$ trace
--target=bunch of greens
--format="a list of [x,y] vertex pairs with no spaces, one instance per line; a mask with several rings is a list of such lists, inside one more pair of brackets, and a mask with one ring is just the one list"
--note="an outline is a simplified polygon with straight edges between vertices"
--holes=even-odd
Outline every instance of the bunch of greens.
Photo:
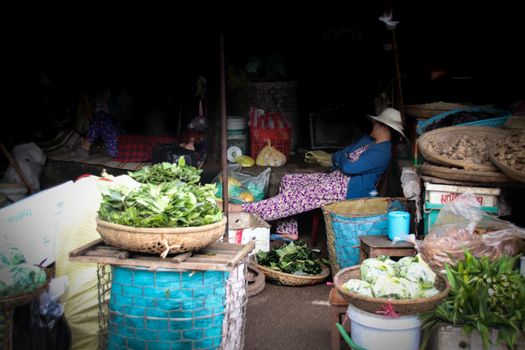
[[47,276],[44,270],[37,266],[27,263],[21,251],[16,248],[7,248],[3,247],[0,250],[0,297],[12,296],[27,293],[36,289],[44,284],[47,280]]
[[322,273],[322,265],[327,265],[328,263],[326,259],[320,257],[318,253],[307,248],[305,243],[301,242],[291,242],[281,247],[274,247],[268,252],[259,251],[257,254],[258,263],[274,270],[292,274],[309,274],[314,275]]
[[152,167],[143,169],[129,175],[141,181],[141,184],[133,183],[124,183],[106,189],[102,195],[102,201],[98,212],[99,218],[113,223],[136,227],[178,227],[201,226],[217,222],[222,219],[222,212],[216,203],[214,195],[216,188],[214,184],[198,185],[200,170],[185,165],[184,158],[180,158],[178,165],[166,163],[157,164]]
[[446,265],[446,273],[451,287],[449,295],[435,310],[420,315],[423,322],[423,340],[421,345],[423,349],[433,329],[443,322],[448,322],[455,326],[462,326],[464,331],[468,336],[474,329],[480,333],[485,349],[490,346],[490,330],[493,328],[499,330],[497,342],[504,342],[509,348],[513,348],[518,334],[525,333],[525,279],[515,267],[519,256],[510,257],[504,255],[493,261],[486,257],[476,258],[468,251],[464,251],[464,260],[455,261],[450,265]]
[[184,157],[180,157],[177,164],[165,162],[153,165],[154,166],[146,166],[139,170],[134,172],[129,172],[129,176],[141,183],[145,183],[160,184],[166,182],[178,181],[190,184],[194,184],[199,183],[202,170],[186,164]]

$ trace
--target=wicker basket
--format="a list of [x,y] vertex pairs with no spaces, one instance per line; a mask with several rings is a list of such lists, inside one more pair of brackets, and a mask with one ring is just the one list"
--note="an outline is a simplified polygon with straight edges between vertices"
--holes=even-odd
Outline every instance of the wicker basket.
[[32,291],[22,294],[11,296],[4,297],[0,298],[0,311],[8,310],[9,309],[13,309],[19,306],[26,304],[40,296],[47,288],[52,278],[51,272],[46,269],[46,273],[47,277],[46,281],[43,285]]
[[436,143],[445,145],[456,139],[471,136],[486,136],[485,140],[492,143],[501,138],[509,135],[509,131],[499,129],[484,127],[460,126],[454,126],[434,130],[426,133],[419,137],[417,142],[418,148],[425,159],[434,163],[458,167],[468,170],[487,171],[497,171],[497,169],[492,163],[484,164],[480,164],[462,160],[451,159],[435,152],[429,149],[429,141]]
[[120,248],[132,251],[145,253],[160,254],[164,257],[168,254],[173,253],[179,253],[198,250],[215,242],[221,238],[225,232],[226,228],[226,216],[219,222],[201,226],[177,228],[141,228],[111,223],[103,220],[97,217],[97,230],[107,244]]
[[491,172],[481,171],[467,170],[434,165],[426,163],[417,168],[420,174],[446,180],[452,180],[464,182],[481,183],[503,183],[512,182],[512,179],[503,173],[498,171]]
[[410,116],[420,119],[427,119],[444,112],[450,111],[456,109],[460,109],[466,106],[462,104],[442,102],[437,102],[435,103],[418,104],[406,105],[404,108],[405,113]]
[[490,148],[489,153],[489,155],[492,162],[495,165],[510,178],[515,180],[521,182],[525,183],[525,172],[521,171],[519,171],[508,166],[499,160],[494,155],[495,151],[494,150],[495,145],[494,145]]
[[266,278],[267,279],[277,284],[285,286],[305,286],[314,285],[323,282],[330,274],[330,270],[327,266],[322,266],[322,272],[317,275],[311,275],[303,276],[286,273],[270,269],[270,268],[257,264],[257,268],[262,271]]
[[362,310],[374,313],[378,311],[382,311],[388,301],[394,308],[396,312],[402,315],[412,315],[432,310],[448,296],[450,287],[442,276],[436,275],[435,287],[440,290],[439,294],[427,298],[409,299],[401,300],[370,297],[347,291],[343,286],[349,279],[360,279],[360,265],[349,267],[338,272],[334,277],[334,284],[338,291],[349,303]]

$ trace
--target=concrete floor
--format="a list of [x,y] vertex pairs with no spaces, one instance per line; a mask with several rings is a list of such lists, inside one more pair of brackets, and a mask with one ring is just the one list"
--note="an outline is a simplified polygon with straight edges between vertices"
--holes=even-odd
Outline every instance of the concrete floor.
[[[264,290],[258,294],[249,298],[247,309],[247,314],[245,336],[245,350],[281,349],[292,350],[312,350],[331,349],[330,333],[331,327],[328,299],[331,287],[324,283],[312,286],[300,287],[290,287],[277,285],[266,282]],[[309,244],[311,238],[310,233],[310,226],[311,216],[307,214],[301,214],[299,222],[300,239]],[[322,226],[318,235],[318,243],[313,248],[320,249],[323,256],[327,257],[326,238],[323,221],[319,224]],[[327,280],[332,281],[332,275]]]

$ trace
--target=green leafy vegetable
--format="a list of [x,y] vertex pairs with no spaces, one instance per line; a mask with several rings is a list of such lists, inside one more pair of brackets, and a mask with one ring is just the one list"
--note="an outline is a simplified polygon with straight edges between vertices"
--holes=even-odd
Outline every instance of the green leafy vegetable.
[[509,348],[513,348],[518,334],[525,331],[525,279],[515,267],[519,256],[508,257],[504,255],[493,261],[486,257],[476,258],[468,251],[464,251],[464,260],[455,261],[450,265],[446,264],[446,273],[451,287],[449,295],[435,310],[422,314],[423,326],[423,337],[421,348],[424,348],[433,329],[443,322],[448,322],[455,326],[462,326],[464,331],[468,336],[474,329],[480,333],[485,350],[490,346],[490,328],[499,329],[498,342],[504,342]]
[[287,273],[296,274],[310,274],[315,275],[321,273],[323,264],[325,265],[328,263],[326,259],[320,258],[319,254],[307,248],[305,244],[301,242],[292,242],[277,248],[273,248],[268,252],[259,251],[257,254],[258,263],[271,269]]
[[178,227],[201,226],[217,222],[222,219],[222,212],[216,203],[214,195],[216,188],[214,184],[199,185],[201,170],[186,165],[182,156],[177,164],[163,163],[144,168],[129,175],[142,183],[138,187],[123,185],[107,189],[102,195],[102,201],[98,213],[101,219],[118,224],[136,227]]

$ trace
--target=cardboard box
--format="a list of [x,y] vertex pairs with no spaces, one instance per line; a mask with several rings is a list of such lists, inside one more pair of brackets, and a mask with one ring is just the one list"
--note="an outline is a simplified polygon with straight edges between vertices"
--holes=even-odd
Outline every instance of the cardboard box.
[[22,251],[28,263],[33,264],[39,264],[45,260],[44,266],[47,266],[54,262],[56,257],[55,246],[55,240],[59,227],[61,216],[63,212],[68,193],[73,183],[74,182],[70,181],[63,184],[35,194],[1,209],[0,210],[0,244],[4,247],[16,247]]
[[265,221],[261,219],[258,215],[248,213],[240,212],[238,213],[230,213],[229,216],[228,223],[229,243],[246,244],[251,240],[255,240],[255,252],[261,250],[267,252],[270,250],[270,225]]
[[444,204],[454,199],[464,192],[472,192],[475,196],[481,206],[492,207],[498,206],[497,199],[501,192],[500,188],[490,188],[472,187],[448,185],[436,184],[425,182],[425,201],[434,204]]

